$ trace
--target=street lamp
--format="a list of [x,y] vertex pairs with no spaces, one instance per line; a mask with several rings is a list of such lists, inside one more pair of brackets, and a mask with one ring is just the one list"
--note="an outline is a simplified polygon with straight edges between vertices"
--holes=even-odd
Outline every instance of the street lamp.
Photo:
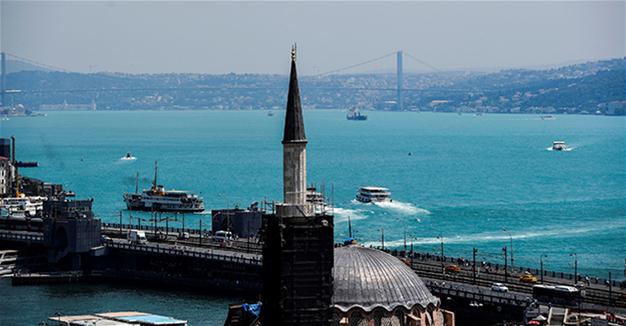
[[543,258],[547,258],[547,256],[546,254],[542,254],[540,257],[540,261],[541,281],[542,285],[544,282],[544,276],[543,265],[544,263]]
[[441,234],[436,238],[440,240],[440,252],[441,256],[440,259],[441,261],[442,275],[445,275],[444,252],[444,239]]
[[514,260],[513,249],[512,236],[511,232],[506,229],[507,228],[503,228],[501,229],[509,235],[510,243],[510,256],[511,266],[511,270],[514,271]]
[[570,253],[570,257],[574,256],[574,284],[577,284],[578,280],[577,281],[578,276],[577,272],[577,268],[578,260],[577,255],[574,251],[574,253]]

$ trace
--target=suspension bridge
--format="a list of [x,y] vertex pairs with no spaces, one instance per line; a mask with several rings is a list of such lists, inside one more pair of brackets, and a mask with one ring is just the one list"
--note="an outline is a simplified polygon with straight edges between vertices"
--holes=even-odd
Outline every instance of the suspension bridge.
[[[6,70],[7,57],[29,64],[42,70],[72,73],[73,71],[60,67],[44,63],[18,55],[2,52],[1,57],[0,96],[0,106],[8,106],[7,95],[18,96],[24,94],[34,94],[57,93],[69,94],[74,93],[94,93],[94,94],[138,91],[143,92],[182,91],[209,91],[227,88],[232,89],[255,90],[282,89],[282,87],[232,85],[228,86],[176,87],[141,87],[135,88],[131,87],[121,88],[80,88],[58,89],[49,88],[33,89],[10,89],[6,83],[7,68]],[[404,68],[404,61],[405,57],[433,72],[442,72],[438,68],[415,56],[402,50],[398,50],[364,61],[312,75],[312,78],[322,79],[328,76],[353,71],[361,67],[384,63],[389,63],[389,59],[395,57],[396,88],[384,87],[334,87],[312,86],[307,88],[311,89],[331,91],[336,90],[365,91],[374,91],[395,92],[396,110],[404,110],[404,92],[410,92],[423,91],[423,89],[405,87]],[[447,92],[465,92],[465,90],[446,89]]]

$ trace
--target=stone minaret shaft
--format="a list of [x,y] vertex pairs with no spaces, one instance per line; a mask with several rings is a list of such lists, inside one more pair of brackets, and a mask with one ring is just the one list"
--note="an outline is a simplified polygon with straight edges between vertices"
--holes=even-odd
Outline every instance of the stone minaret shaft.
[[284,204],[301,205],[305,205],[306,201],[306,186],[307,182],[306,173],[306,147],[307,141],[305,136],[301,105],[295,61],[296,58],[295,47],[292,51],[291,69],[284,131],[284,136],[282,141],[283,147],[283,170]]

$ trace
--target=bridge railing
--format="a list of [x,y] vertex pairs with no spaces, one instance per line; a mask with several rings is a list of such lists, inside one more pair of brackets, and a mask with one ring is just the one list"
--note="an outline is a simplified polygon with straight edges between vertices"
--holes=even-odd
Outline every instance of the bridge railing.
[[519,295],[514,293],[485,291],[483,289],[450,284],[430,280],[426,280],[425,283],[430,290],[435,294],[462,298],[476,301],[481,303],[502,304],[524,307],[534,300],[529,296]]
[[[434,262],[442,262],[442,256],[428,253],[410,252],[405,253],[403,250],[384,250],[394,256],[411,258],[415,260]],[[494,274],[503,273],[504,269],[504,265],[487,262],[477,261],[476,264],[477,271],[481,273],[487,273]],[[525,272],[529,272],[537,276],[541,276],[541,270],[537,268],[519,267],[512,269],[508,265],[509,276],[513,277],[521,275]],[[574,281],[574,274],[563,272],[543,269],[543,273],[544,277],[556,278],[565,280]],[[472,261],[466,258],[443,256],[443,263],[454,264],[471,269]],[[605,278],[587,276],[589,284],[598,284],[608,286],[609,280]],[[586,275],[577,274],[577,281],[587,281]],[[616,280],[611,280],[610,283],[613,287],[620,287],[620,281]]]
[[0,240],[16,241],[29,242],[43,242],[43,235],[41,234],[28,234],[9,231],[0,231]]
[[136,251],[148,253],[163,254],[182,256],[212,260],[250,265],[262,266],[262,257],[258,255],[258,258],[250,258],[234,253],[230,255],[218,254],[211,250],[207,251],[190,250],[184,247],[176,248],[147,245],[116,242],[107,242],[105,246],[111,248]]
[[192,234],[202,234],[206,235],[210,234],[209,230],[202,230],[192,228],[168,227],[159,226],[155,228],[155,225],[146,224],[142,225],[134,224],[127,224],[111,223],[103,222],[102,226],[106,228],[116,229],[120,230],[120,226],[124,230],[131,230],[129,229],[137,230],[141,230],[155,232],[160,232],[172,234],[179,234],[185,232]]

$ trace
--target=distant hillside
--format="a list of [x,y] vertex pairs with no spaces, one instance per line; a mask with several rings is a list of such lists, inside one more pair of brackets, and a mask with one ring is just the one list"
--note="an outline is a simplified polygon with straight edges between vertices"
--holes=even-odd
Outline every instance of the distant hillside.
[[[431,110],[449,112],[506,112],[624,114],[626,75],[626,58],[590,62],[543,70],[514,69],[490,73],[469,72],[405,73],[404,110]],[[232,74],[218,75],[196,74],[126,74],[98,73],[90,74],[21,69],[7,75],[8,89],[22,89],[22,93],[12,95],[15,102],[35,110],[45,104],[85,104],[95,102],[99,110],[168,109],[283,109],[288,80],[287,76],[254,74]],[[377,110],[395,110],[395,74],[355,74],[318,77],[302,76],[300,80],[305,108],[330,109],[344,109],[354,107]]]
[[23,61],[7,59],[6,64],[7,73],[13,73],[23,71],[49,71],[49,70]]

